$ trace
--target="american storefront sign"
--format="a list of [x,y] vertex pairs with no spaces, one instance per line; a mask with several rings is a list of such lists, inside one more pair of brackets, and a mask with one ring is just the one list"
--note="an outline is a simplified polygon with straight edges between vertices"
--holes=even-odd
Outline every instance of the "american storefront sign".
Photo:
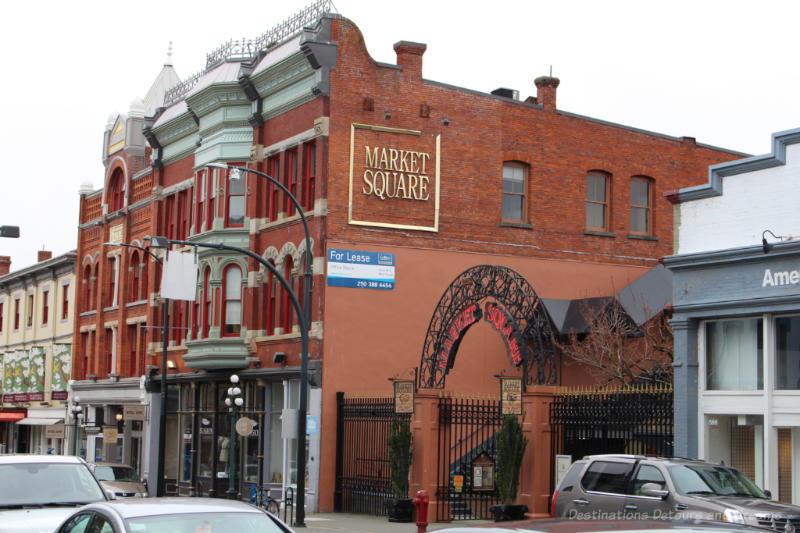
[[391,253],[336,249],[330,248],[327,253],[327,286],[390,290],[394,289],[395,277],[395,256]]

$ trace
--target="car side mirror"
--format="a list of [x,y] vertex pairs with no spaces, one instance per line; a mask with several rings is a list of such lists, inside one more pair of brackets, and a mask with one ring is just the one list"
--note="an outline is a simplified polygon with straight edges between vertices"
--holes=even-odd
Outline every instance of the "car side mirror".
[[656,483],[646,483],[641,486],[640,491],[642,495],[650,497],[654,497],[659,498],[663,500],[667,498],[670,491],[662,489],[660,485]]
[[772,495],[770,490],[767,489],[763,489],[762,491],[765,495],[767,498],[772,499]]
[[111,489],[104,489],[104,491],[108,500],[113,500],[117,499],[115,491]]

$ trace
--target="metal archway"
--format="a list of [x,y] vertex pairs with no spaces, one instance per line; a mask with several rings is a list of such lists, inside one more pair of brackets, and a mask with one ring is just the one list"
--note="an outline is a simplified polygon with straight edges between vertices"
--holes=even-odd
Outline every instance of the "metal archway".
[[[520,351],[524,385],[555,384],[557,380],[557,369],[550,322],[541,300],[526,279],[517,272],[507,267],[490,265],[477,265],[463,272],[448,286],[438,303],[430,322],[423,347],[418,376],[418,387],[431,389],[444,389],[446,375],[452,367],[461,338],[468,328],[479,319],[481,314],[479,303],[492,297],[515,324],[521,341]],[[476,308],[479,316],[475,319]]]

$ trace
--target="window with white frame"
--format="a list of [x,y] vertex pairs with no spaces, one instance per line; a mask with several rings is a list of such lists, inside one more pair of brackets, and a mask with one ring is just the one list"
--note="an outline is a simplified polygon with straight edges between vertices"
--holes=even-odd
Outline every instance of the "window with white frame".
[[728,320],[710,321],[705,324],[706,345],[706,390],[763,390],[763,331],[761,318],[742,318]]

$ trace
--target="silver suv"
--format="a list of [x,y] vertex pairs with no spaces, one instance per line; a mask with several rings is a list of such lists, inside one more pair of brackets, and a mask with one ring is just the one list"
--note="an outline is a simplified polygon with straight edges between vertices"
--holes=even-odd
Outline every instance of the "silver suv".
[[672,458],[657,458],[634,455],[598,455],[586,457],[573,463],[556,488],[551,501],[551,514],[555,517],[578,519],[695,519],[714,520],[766,527],[791,533],[800,526],[800,507],[771,500],[768,492],[763,492],[738,470],[719,464],[696,460]]
[[1,455],[0,460],[0,529],[3,533],[18,532],[51,532],[79,506],[89,503],[108,500],[108,496],[83,459],[71,456],[45,455]]

